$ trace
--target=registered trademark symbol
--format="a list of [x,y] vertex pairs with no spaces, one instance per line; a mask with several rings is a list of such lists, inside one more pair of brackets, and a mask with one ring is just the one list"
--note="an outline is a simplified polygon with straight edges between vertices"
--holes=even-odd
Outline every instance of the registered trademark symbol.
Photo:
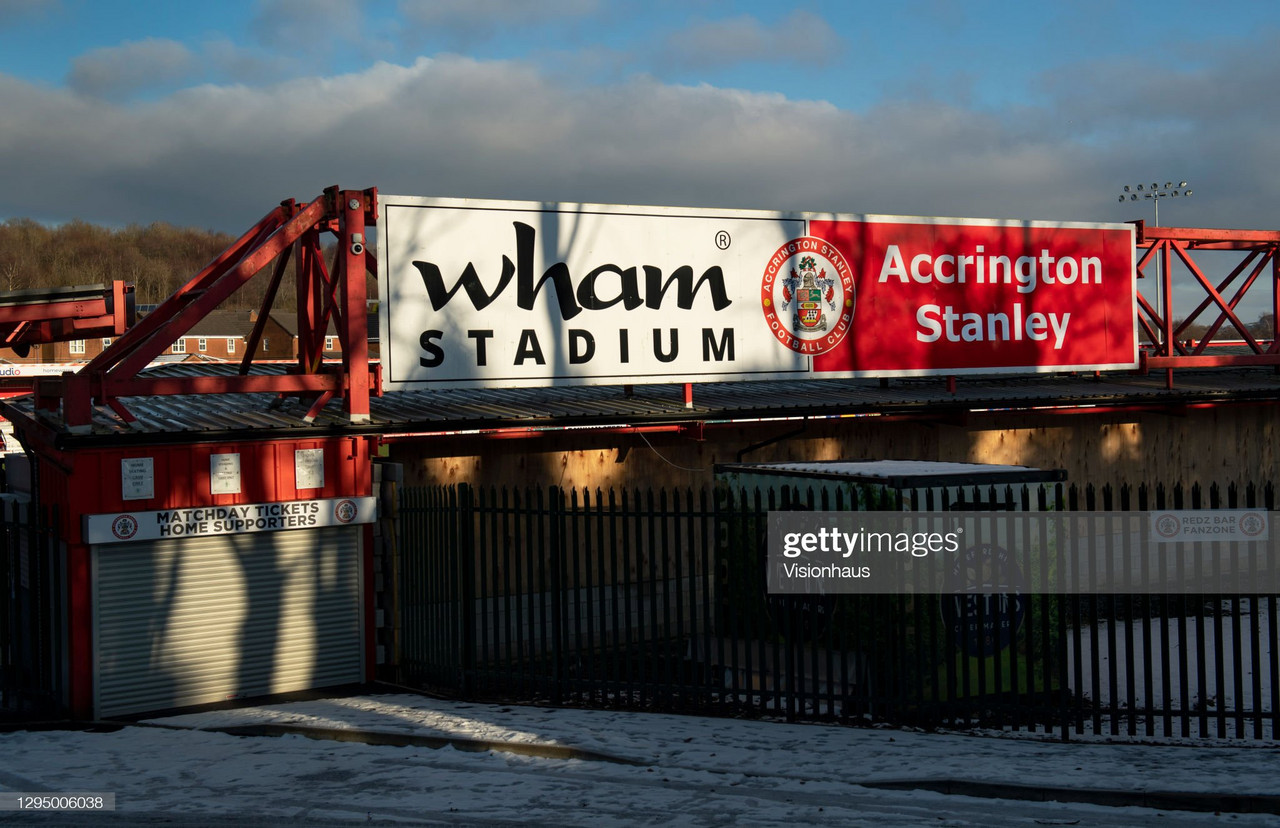
[[731,235],[726,231],[721,230],[715,235],[715,243],[718,248],[722,250],[725,250],[729,248],[731,244]]

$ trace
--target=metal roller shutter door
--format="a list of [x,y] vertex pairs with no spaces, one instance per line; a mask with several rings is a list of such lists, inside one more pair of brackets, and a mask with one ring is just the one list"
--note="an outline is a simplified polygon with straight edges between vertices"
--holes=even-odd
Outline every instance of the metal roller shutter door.
[[359,528],[342,527],[104,545],[93,548],[97,716],[110,716],[361,681],[362,673]]

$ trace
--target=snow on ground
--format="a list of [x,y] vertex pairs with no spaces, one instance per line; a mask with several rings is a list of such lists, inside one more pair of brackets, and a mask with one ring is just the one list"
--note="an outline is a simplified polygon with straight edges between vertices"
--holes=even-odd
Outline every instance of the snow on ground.
[[[1228,714],[1238,708],[1249,712],[1272,712],[1274,682],[1280,679],[1274,675],[1268,604],[1262,601],[1251,613],[1249,599],[1241,600],[1242,615],[1219,618],[1138,619],[1133,622],[1100,623],[1096,630],[1086,629],[1068,640],[1078,647],[1082,675],[1076,676],[1073,666],[1068,669],[1069,689],[1111,705],[1111,672],[1116,672],[1116,701],[1122,709],[1132,704],[1135,709],[1167,707],[1207,712],[1211,719],[1202,735],[1198,717],[1188,722],[1193,735],[1218,736],[1218,711],[1227,710],[1227,733],[1236,733],[1235,717]],[[1275,737],[1273,721],[1263,722],[1263,735]],[[1222,683],[1218,683],[1216,663],[1220,653],[1223,661]],[[1163,719],[1156,715],[1156,735],[1163,735]],[[1172,735],[1181,735],[1181,723],[1175,715]],[[1073,648],[1068,655],[1068,665],[1074,665],[1077,655]],[[1199,660],[1204,657],[1204,677],[1201,683]],[[1239,626],[1241,641],[1238,651],[1234,640]],[[1147,654],[1145,638],[1150,637],[1152,651]],[[1245,726],[1252,733],[1253,724],[1250,716]],[[1169,672],[1170,684],[1165,687],[1164,672]],[[1224,602],[1224,610],[1232,610],[1232,602]],[[1163,664],[1167,648],[1169,665]],[[1151,682],[1150,699],[1145,686]],[[1239,669],[1240,683],[1234,678]],[[1099,662],[1095,673],[1093,659]],[[1252,650],[1256,639],[1258,652]]]
[[[992,825],[1083,824],[1091,825],[1206,824],[1280,825],[1280,816],[1260,814],[1223,814],[970,797],[864,787],[861,782],[945,779],[1108,790],[1273,794],[1279,791],[1280,744],[1255,742],[1218,746],[1071,743],[607,711],[468,704],[402,693],[265,705],[169,717],[114,732],[37,731],[0,734],[0,791],[115,792],[118,810],[114,816],[47,814],[43,824],[226,824],[230,822],[292,824],[369,823],[572,825]],[[238,736],[192,729],[269,723],[579,748],[627,761],[548,758],[491,750],[379,746],[291,736]],[[0,810],[0,825],[42,818]]]

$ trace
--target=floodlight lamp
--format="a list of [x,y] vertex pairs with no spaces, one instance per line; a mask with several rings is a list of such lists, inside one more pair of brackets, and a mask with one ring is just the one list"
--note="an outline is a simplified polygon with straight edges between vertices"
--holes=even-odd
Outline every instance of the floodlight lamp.
[[1193,193],[1192,192],[1191,190],[1187,190],[1184,192],[1184,196],[1189,196]]
[[1154,190],[1158,189],[1158,184],[1153,182],[1151,185],[1150,190]]
[[1124,196],[1120,194],[1119,198],[1119,202],[1123,202],[1126,200]]
[[1181,181],[1178,186],[1181,188],[1186,188],[1187,186],[1187,182],[1185,181]]
[[1144,187],[1142,184],[1138,184],[1140,185],[1137,185],[1137,190],[1141,192],[1142,190],[1143,192]]
[[1167,190],[1168,189],[1172,188],[1172,182],[1166,182],[1164,186]]
[[1123,189],[1125,193],[1130,192],[1130,186],[1128,185],[1124,185]]

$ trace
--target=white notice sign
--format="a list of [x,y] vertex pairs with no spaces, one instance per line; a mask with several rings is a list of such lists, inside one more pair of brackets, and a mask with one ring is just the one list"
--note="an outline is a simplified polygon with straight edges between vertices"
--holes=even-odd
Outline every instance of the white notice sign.
[[215,454],[210,456],[210,485],[212,494],[236,494],[241,492],[240,454]]
[[323,449],[297,449],[295,453],[295,471],[296,489],[300,490],[304,489],[323,488],[324,481]]
[[228,535],[367,524],[377,520],[377,498],[370,496],[298,501],[195,507],[148,511],[85,515],[83,519],[84,538],[89,544],[102,544],[199,536]]
[[150,457],[142,458],[127,458],[121,460],[122,496],[123,500],[131,500],[150,499],[154,498],[154,460]]

